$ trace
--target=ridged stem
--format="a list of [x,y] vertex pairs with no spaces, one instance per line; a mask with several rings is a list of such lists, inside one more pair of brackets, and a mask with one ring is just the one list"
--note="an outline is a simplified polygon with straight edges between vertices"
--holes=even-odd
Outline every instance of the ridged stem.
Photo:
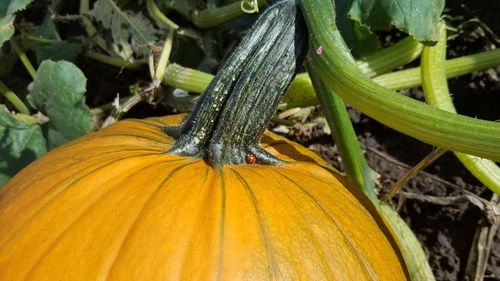
[[[250,163],[275,164],[282,162],[258,145],[263,133],[276,108],[279,101],[291,82],[303,58],[303,43],[306,37],[304,24],[294,1],[284,0],[277,2],[263,13],[249,32],[225,62],[221,69],[205,90],[192,112],[180,126],[165,128],[166,133],[177,138],[169,153],[203,158],[213,165]],[[252,161],[246,160],[250,154]]]
[[377,84],[368,78],[359,70],[352,57],[335,24],[335,13],[330,0],[311,0],[300,2],[308,25],[311,51],[321,46],[323,50],[322,54],[310,53],[311,67],[315,69],[327,86],[341,96],[343,100],[367,115],[392,128],[427,143],[447,149],[459,151],[498,161],[500,161],[500,123],[475,119],[438,109],[405,96],[400,95]]
[[0,92],[19,112],[19,113],[27,115],[31,115],[31,113],[29,109],[28,108],[18,96],[11,90],[1,81],[0,82]]
[[[451,112],[456,113],[456,110],[454,106],[449,92],[446,75],[446,71],[443,66],[446,56],[446,28],[443,23],[440,29],[440,41],[434,46],[425,46],[421,59],[422,75],[422,84],[425,98],[427,103],[434,106]],[[493,161],[455,151],[455,155],[472,174],[487,187],[495,193],[500,194],[500,169]]]

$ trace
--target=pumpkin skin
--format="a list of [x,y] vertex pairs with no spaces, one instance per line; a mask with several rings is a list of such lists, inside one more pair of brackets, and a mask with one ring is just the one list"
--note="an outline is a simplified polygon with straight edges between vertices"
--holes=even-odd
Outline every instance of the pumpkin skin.
[[225,165],[221,167],[209,166],[201,159],[165,154],[174,141],[163,133],[162,126],[177,124],[182,117],[177,115],[143,120],[126,120],[67,144],[49,153],[20,172],[0,192],[0,280],[300,280],[407,280],[406,273],[389,233],[367,200],[351,187],[318,156],[297,144],[267,132],[263,136],[262,147],[289,163],[276,166],[256,165]]

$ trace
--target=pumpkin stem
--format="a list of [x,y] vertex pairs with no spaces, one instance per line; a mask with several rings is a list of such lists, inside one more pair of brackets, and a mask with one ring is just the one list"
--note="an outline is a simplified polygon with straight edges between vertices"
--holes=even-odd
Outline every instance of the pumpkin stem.
[[215,165],[244,163],[248,155],[256,156],[252,163],[275,164],[282,162],[259,146],[259,141],[279,102],[303,61],[307,39],[305,24],[294,0],[285,0],[276,2],[263,13],[235,50],[229,57],[203,93],[193,111],[179,127],[166,127],[165,132],[178,139],[168,153],[204,158],[210,163]]

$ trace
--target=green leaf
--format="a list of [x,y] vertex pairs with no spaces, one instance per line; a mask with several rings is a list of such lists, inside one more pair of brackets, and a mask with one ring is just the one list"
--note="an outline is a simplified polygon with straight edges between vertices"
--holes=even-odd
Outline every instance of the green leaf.
[[0,186],[2,186],[10,177],[14,175],[24,167],[34,160],[42,155],[46,152],[46,142],[43,136],[40,126],[36,124],[27,124],[18,120],[9,112],[5,106],[0,104]]
[[145,57],[150,53],[151,47],[158,39],[157,35],[158,31],[154,28],[150,21],[140,13],[133,13],[129,11],[123,11],[111,0],[99,0],[94,4],[94,8],[90,11],[90,15],[106,29],[110,31],[112,40],[112,47],[115,53],[126,60],[132,61],[134,57]]
[[352,4],[353,0],[336,0],[335,3],[337,11],[337,18],[336,23],[353,56],[358,57],[366,56],[381,48],[381,45],[377,36],[371,32],[369,28],[359,23],[359,21],[352,20],[348,15],[349,10]]
[[57,28],[51,16],[49,13],[45,15],[43,22],[39,25],[38,25],[31,27],[30,33],[40,38],[59,40],[61,39],[57,30]]
[[15,18],[14,14],[17,12],[26,8],[26,6],[32,2],[32,0],[2,0],[0,3],[0,48],[4,42],[8,40],[14,33],[14,28],[13,23]]
[[30,94],[28,96],[28,100],[33,107],[40,111],[50,119],[47,125],[47,137],[49,149],[52,149],[67,142],[90,132],[92,128],[92,122],[90,110],[84,101],[84,94],[86,90],[86,79],[84,75],[76,65],[66,61],[62,61],[56,62],[48,60],[43,62],[39,66],[36,77],[29,87]]
[[404,32],[409,34],[420,41],[437,41],[439,37],[439,22],[441,13],[444,7],[444,0],[400,0],[396,1],[392,0],[354,0],[349,13],[350,17],[373,30],[388,30],[393,26]]

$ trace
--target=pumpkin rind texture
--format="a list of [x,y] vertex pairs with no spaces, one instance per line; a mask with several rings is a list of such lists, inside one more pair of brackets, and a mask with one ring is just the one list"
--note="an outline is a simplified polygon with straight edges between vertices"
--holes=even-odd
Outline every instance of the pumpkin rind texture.
[[162,126],[179,123],[181,115],[141,120],[126,120],[67,144],[49,153],[20,172],[0,192],[0,280],[210,280],[406,280],[405,271],[391,241],[381,229],[382,222],[374,217],[367,201],[345,186],[345,182],[317,156],[301,146],[269,133],[264,134],[262,146],[288,163],[281,165],[228,165],[213,167],[198,159],[165,153],[174,141],[163,133]]

